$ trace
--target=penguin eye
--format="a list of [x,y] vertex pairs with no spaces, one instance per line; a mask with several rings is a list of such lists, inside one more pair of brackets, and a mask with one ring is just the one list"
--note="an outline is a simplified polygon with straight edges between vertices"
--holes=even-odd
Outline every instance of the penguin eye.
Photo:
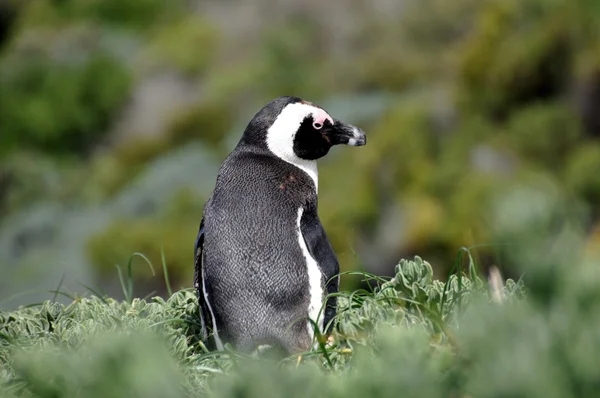
[[313,128],[317,130],[320,130],[323,126],[323,124],[318,122],[314,122],[313,124]]

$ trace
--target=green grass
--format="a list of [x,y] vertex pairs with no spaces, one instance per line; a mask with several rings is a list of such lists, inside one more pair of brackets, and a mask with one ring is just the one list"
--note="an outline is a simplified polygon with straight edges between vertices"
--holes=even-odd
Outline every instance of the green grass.
[[[458,326],[459,310],[476,298],[489,303],[487,284],[475,276],[456,272],[444,283],[433,280],[431,265],[417,257],[411,261],[400,261],[395,278],[381,278],[363,273],[364,278],[374,282],[375,289],[339,293],[339,310],[333,344],[319,335],[319,349],[281,360],[266,358],[259,359],[237,353],[229,347],[223,352],[209,352],[198,338],[200,327],[195,293],[189,289],[176,292],[166,301],[157,297],[147,300],[133,299],[131,260],[128,266],[127,278],[121,277],[125,301],[96,296],[76,298],[68,306],[48,301],[41,305],[0,314],[0,383],[2,396],[85,397],[155,396],[160,397],[195,396],[205,392],[217,396],[258,396],[305,395],[310,391],[316,395],[335,394],[350,396],[362,388],[393,391],[404,383],[418,394],[427,394],[429,390],[451,391],[459,358],[459,345],[455,336]],[[523,296],[523,286],[509,281],[504,288],[505,297],[517,300]]]
[[[332,343],[319,336],[319,349],[284,359],[258,358],[238,353],[227,346],[223,352],[209,352],[198,338],[200,329],[195,291],[187,290],[176,291],[167,301],[157,297],[143,301],[133,297],[131,262],[126,277],[121,277],[125,300],[119,301],[106,297],[74,297],[72,303],[64,305],[51,301],[39,305],[0,314],[0,397],[186,397],[190,396],[239,397],[325,396],[330,397],[396,396],[421,397],[547,397],[594,396],[600,385],[600,371],[596,365],[600,350],[600,294],[596,280],[597,264],[583,259],[571,264],[571,268],[557,269],[546,261],[556,257],[551,250],[537,259],[549,266],[533,266],[528,271],[537,282],[526,288],[522,281],[489,281],[481,277],[470,250],[463,248],[459,252],[451,274],[445,283],[434,279],[431,266],[419,257],[399,262],[393,279],[360,273],[374,288],[339,293],[339,309]],[[554,237],[553,244],[561,246],[562,233]],[[517,244],[508,251],[514,254],[524,249]],[[551,278],[560,279],[558,286]]]

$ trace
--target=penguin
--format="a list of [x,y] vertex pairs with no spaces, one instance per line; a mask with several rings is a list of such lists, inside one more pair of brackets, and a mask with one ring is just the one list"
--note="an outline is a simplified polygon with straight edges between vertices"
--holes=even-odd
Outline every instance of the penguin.
[[271,101],[258,111],[248,124],[237,145],[220,166],[213,191],[205,203],[195,244],[195,262],[194,285],[197,292],[201,315],[202,338],[210,349],[222,350],[227,343],[241,352],[256,352],[263,347],[275,348],[288,355],[309,351],[315,346],[316,331],[326,335],[331,333],[336,312],[336,297],[339,287],[339,263],[318,216],[318,182],[317,159],[324,157],[334,145],[362,146],[366,144],[366,135],[360,128],[333,118],[321,106],[294,96],[282,96]]

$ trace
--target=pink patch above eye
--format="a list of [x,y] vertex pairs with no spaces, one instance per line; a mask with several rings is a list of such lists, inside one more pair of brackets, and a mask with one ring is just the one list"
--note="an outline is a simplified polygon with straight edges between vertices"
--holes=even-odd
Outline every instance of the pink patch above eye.
[[313,126],[318,125],[323,126],[326,120],[328,120],[331,124],[332,125],[334,124],[333,120],[324,110],[318,109],[320,110],[316,110],[313,114]]

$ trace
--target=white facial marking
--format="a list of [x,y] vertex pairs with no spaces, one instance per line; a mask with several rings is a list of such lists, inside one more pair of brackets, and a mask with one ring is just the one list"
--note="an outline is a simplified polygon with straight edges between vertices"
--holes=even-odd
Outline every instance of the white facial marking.
[[309,115],[313,115],[314,123],[320,123],[322,127],[325,120],[334,121],[324,110],[301,102],[287,105],[278,116],[273,124],[267,131],[267,145],[270,151],[283,160],[290,163],[306,172],[314,182],[315,190],[318,190],[318,177],[317,164],[315,160],[308,160],[299,158],[293,151],[294,139],[298,129],[305,118]]
[[[209,311],[211,315],[213,330],[213,335],[218,350],[223,350],[224,346],[218,334],[218,329],[216,324],[216,320],[211,306],[208,298],[208,294],[206,289],[205,280],[204,276],[202,278],[202,288],[204,299],[207,305]],[[203,258],[201,258],[201,266],[203,269]]]
[[[323,312],[321,308],[323,304],[323,293],[322,274],[315,259],[310,254],[307,247],[300,228],[301,219],[304,210],[301,206],[298,210],[297,225],[298,240],[307,265],[309,284],[309,301],[308,314],[309,318],[317,323],[320,332],[323,330]],[[309,321],[307,321],[307,328],[311,341],[314,337],[314,325]]]
[[356,146],[357,143],[360,137],[360,134],[357,128],[355,126],[353,129],[353,137],[349,139],[347,145],[352,146]]

